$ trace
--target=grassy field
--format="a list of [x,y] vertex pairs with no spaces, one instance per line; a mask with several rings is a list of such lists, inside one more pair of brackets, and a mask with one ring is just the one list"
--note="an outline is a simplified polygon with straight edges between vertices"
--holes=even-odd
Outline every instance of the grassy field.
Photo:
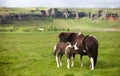
[[67,64],[66,60],[66,56],[64,55],[62,60],[63,64],[63,66],[59,68],[56,67],[55,57],[53,55],[53,49],[54,45],[58,42],[58,34],[61,32],[47,32],[29,33],[0,33],[0,76],[119,76],[120,74],[120,57],[119,59],[120,51],[120,32],[102,32],[96,31],[98,32],[83,31],[84,34],[90,34],[96,36],[99,42],[99,48],[98,61],[96,67],[94,71],[91,71],[89,68],[89,60],[87,56],[84,56],[83,58],[83,62],[84,66],[80,68],[79,55],[76,55],[75,66],[68,70],[66,66]]
[[[120,22],[118,21],[104,20],[98,19],[94,20],[90,20],[86,17],[78,20],[72,19],[64,20],[66,19],[51,19],[47,17],[43,18],[39,18],[32,18],[27,20],[19,21],[14,21],[13,23],[9,24],[0,24],[0,76],[119,76],[120,74],[120,57],[119,59],[120,51]],[[61,31],[65,31],[69,32],[72,31],[77,32],[81,31],[82,32],[86,35],[88,34],[96,36],[99,42],[99,48],[98,61],[94,71],[89,70],[89,58],[86,56],[83,57],[83,61],[84,67],[80,67],[79,55],[76,55],[75,66],[68,70],[66,66],[67,64],[66,60],[66,56],[64,55],[62,60],[63,64],[63,66],[59,68],[56,67],[56,63],[55,58],[53,55],[53,49],[54,45],[58,42],[58,35]],[[0,8],[0,13],[5,13],[3,12],[9,13],[9,12],[13,13],[28,12],[31,10],[36,10],[36,8],[12,8],[6,9]],[[79,10],[86,11],[90,11],[94,12],[99,9],[81,9]],[[119,13],[119,9],[110,10],[109,8],[109,11],[114,12],[118,11]],[[39,28],[44,28],[45,30],[44,32],[40,32]],[[41,9],[47,9],[45,8],[38,8]]]

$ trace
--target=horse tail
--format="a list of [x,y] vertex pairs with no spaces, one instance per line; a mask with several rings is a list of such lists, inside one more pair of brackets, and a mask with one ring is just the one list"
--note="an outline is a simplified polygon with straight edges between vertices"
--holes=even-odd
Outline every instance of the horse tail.
[[94,50],[95,54],[94,52],[94,68],[95,66],[97,61],[98,53],[98,41],[96,39],[96,46]]
[[56,56],[56,44],[54,47],[54,56]]
[[94,68],[95,66],[97,61],[98,53],[98,49],[96,49],[96,51],[94,55]]

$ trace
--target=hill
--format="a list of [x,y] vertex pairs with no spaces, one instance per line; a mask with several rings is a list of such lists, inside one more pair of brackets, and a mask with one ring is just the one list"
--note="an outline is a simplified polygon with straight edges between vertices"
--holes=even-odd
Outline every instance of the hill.
[[64,19],[52,19],[46,18],[42,18],[40,19],[35,20],[31,19],[26,21],[15,21],[14,23],[10,24],[8,24],[0,25],[0,31],[3,32],[33,32],[37,31],[36,32],[40,31],[40,28],[43,28],[45,32],[46,31],[71,31],[69,30],[73,31],[88,30],[94,30],[109,29],[107,28],[111,29],[111,28],[116,30],[116,31],[120,30],[120,23],[117,21],[113,21],[115,22],[108,20],[90,20],[86,18],[81,19],[77,20],[71,19],[66,20]]
[[[0,8],[0,14],[4,19],[4,15],[8,17],[7,15],[12,13],[13,15],[13,13],[18,16],[19,19],[19,13],[21,16],[21,12],[23,17],[27,15],[25,14],[31,14],[22,20],[18,20],[14,18],[13,21],[10,20],[9,19],[7,24],[7,20],[5,24],[1,23],[0,24],[0,32],[35,32],[44,31],[42,30],[47,31],[80,31],[85,30],[89,31],[93,30],[102,31],[119,31],[120,29],[120,24],[119,20],[111,21],[113,20],[109,19],[105,20],[101,19],[101,17],[97,19],[89,19],[88,17],[84,17],[77,19],[70,17],[72,18],[65,19],[61,17],[57,18],[52,18],[45,16],[40,16],[40,10],[45,10],[49,8]],[[71,9],[79,11],[87,12],[91,11],[91,13],[94,13],[99,10],[104,10],[102,9],[95,9],[97,8],[89,9],[82,9],[84,8],[78,9],[72,9],[74,8],[70,9],[70,8],[67,10],[73,10]],[[119,8],[115,8],[117,9],[103,9],[105,10],[109,10],[109,12],[115,13],[117,12],[119,16],[119,12],[120,12]],[[63,8],[58,8],[59,11],[63,10]],[[1,21],[3,19],[1,18],[0,18]],[[23,14],[24,12],[24,16]]]

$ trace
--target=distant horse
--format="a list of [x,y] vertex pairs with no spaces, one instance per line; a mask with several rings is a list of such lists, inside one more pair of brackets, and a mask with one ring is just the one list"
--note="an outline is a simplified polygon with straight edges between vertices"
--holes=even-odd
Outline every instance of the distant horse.
[[95,65],[96,65],[98,53],[98,43],[97,39],[93,36],[88,36],[90,35],[85,36],[81,33],[69,33],[63,32],[59,34],[59,41],[64,42],[70,42],[70,43],[74,48],[74,49],[79,51],[79,53],[81,56],[80,61],[81,59],[81,66],[83,66],[82,61],[82,56],[84,55],[88,55],[89,59],[90,57],[91,65],[90,66],[91,70],[94,70]]

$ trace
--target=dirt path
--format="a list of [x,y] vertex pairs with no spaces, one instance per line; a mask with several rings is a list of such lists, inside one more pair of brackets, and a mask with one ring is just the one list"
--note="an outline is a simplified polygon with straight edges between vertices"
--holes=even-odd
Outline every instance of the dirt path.
[[102,31],[120,31],[120,28],[98,28],[95,30]]
[[80,29],[82,30],[86,30],[97,31],[119,31],[120,33],[120,28],[88,28],[84,29]]

